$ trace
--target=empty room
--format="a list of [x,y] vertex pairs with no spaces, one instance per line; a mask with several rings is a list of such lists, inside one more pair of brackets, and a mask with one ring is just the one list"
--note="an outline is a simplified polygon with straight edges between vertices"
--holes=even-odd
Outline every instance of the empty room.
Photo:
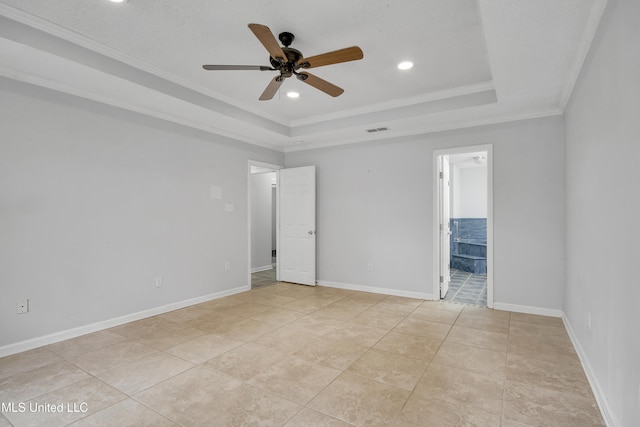
[[640,258],[640,171],[640,2],[633,0],[505,0],[337,1],[0,0],[0,426],[478,426],[482,427],[589,426],[632,427],[640,425],[640,288],[634,268]]

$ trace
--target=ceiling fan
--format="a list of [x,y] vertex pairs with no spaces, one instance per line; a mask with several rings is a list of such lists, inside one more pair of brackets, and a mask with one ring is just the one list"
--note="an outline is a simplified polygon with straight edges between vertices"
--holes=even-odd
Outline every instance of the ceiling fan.
[[231,65],[203,65],[204,70],[244,70],[279,71],[279,75],[273,78],[258,100],[271,100],[284,80],[294,75],[300,80],[334,97],[341,95],[345,90],[308,72],[299,72],[298,70],[363,59],[363,52],[359,47],[355,46],[305,58],[300,51],[289,47],[295,38],[293,34],[286,32],[279,33],[279,39],[283,45],[281,48],[270,29],[264,25],[252,23],[247,26],[263,45],[269,53],[271,66]]

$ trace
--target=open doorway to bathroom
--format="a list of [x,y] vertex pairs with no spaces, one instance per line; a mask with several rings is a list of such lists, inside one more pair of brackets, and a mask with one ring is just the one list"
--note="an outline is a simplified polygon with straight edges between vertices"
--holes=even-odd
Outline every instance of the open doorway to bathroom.
[[249,196],[250,216],[249,220],[250,252],[250,281],[252,289],[268,286],[276,283],[277,279],[276,275],[278,258],[276,237],[277,233],[277,171],[279,167],[272,165],[250,162],[249,183]]
[[491,146],[479,146],[438,151],[434,153],[438,182],[436,190],[436,213],[438,228],[436,236],[438,261],[437,274],[438,289],[434,289],[434,295],[445,301],[493,307],[492,259],[492,193]]

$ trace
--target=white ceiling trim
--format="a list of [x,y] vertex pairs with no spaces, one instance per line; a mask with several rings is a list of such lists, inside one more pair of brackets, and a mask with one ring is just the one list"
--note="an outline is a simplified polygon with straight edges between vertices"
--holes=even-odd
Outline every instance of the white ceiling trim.
[[64,40],[125,64],[149,73],[174,83],[227,103],[233,106],[263,117],[283,125],[290,126],[287,122],[276,117],[267,115],[263,111],[258,111],[240,103],[236,100],[228,97],[175,75],[146,62],[105,45],[78,33],[62,27],[56,24],[14,8],[0,2],[0,14],[10,19]]

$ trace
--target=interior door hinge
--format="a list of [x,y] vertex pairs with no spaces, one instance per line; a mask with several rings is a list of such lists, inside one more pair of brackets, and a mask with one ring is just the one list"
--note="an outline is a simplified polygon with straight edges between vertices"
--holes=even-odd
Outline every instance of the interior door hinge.
[[441,285],[444,281],[444,280],[443,276],[439,276],[441,277],[439,278]]
[[441,172],[443,171],[439,172],[439,178],[441,178],[442,180],[443,176],[443,172]]

